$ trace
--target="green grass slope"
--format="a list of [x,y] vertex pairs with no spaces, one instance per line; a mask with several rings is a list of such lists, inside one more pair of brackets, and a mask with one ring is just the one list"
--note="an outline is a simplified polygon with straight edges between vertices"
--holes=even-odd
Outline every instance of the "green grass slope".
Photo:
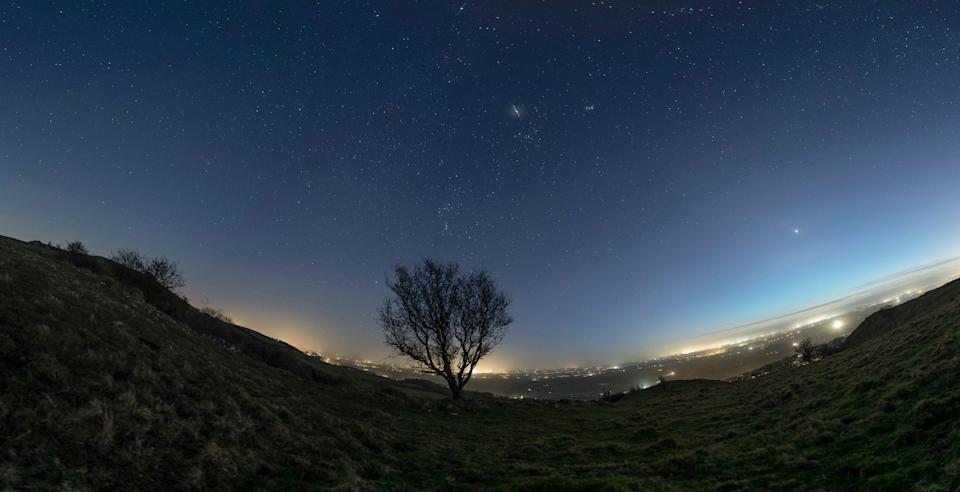
[[478,398],[451,404],[427,386],[411,386],[316,362],[285,345],[238,326],[208,322],[175,295],[158,291],[148,281],[104,259],[69,255],[43,246],[0,239],[0,489],[119,490],[475,490],[957,490],[960,486],[960,283],[955,282],[887,312],[844,350],[815,363],[741,382],[675,381],[609,402],[539,402]]

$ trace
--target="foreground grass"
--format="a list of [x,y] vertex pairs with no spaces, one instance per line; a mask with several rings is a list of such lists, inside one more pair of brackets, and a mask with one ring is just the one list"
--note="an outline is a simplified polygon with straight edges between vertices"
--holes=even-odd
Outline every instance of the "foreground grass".
[[346,369],[322,367],[323,377],[310,377],[272,359],[229,350],[169,309],[159,309],[154,297],[106,272],[78,267],[60,252],[0,237],[0,487],[14,489],[182,489],[507,490],[958,490],[960,477],[960,284],[952,284],[883,315],[889,322],[871,325],[875,334],[822,361],[743,382],[679,381],[630,395],[617,402],[537,402],[480,398],[452,403],[402,385],[358,375]]

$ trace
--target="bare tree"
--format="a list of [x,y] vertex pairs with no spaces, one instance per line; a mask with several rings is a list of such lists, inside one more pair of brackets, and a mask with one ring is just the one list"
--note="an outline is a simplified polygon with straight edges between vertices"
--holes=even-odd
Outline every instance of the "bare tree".
[[428,259],[416,267],[396,266],[393,279],[388,279],[387,283],[395,298],[387,299],[379,310],[379,322],[384,331],[386,344],[416,362],[424,373],[435,374],[445,378],[454,399],[459,399],[477,364],[501,342],[512,319],[508,313],[509,301],[486,272],[482,270],[462,276],[456,264],[442,264]]
[[147,264],[144,272],[154,278],[162,287],[171,290],[185,286],[185,282],[177,264],[171,260],[161,257],[150,259]]

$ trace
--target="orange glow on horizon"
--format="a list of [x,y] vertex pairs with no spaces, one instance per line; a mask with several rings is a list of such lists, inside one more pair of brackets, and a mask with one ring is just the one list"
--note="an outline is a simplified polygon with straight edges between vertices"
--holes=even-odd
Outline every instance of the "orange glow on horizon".
[[315,327],[300,320],[275,315],[246,313],[242,311],[227,311],[233,320],[234,324],[251,329],[271,338],[276,339],[295,347],[302,351],[312,351],[321,352],[325,346],[319,336]]

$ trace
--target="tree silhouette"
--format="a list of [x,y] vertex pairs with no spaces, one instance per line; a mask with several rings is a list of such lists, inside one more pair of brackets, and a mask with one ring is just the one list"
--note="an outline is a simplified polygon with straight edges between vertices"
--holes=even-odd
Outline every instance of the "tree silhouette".
[[482,269],[462,276],[456,263],[443,264],[427,259],[415,267],[397,266],[387,284],[395,297],[386,299],[379,311],[379,323],[383,329],[387,345],[416,362],[424,373],[435,374],[445,379],[455,400],[461,398],[463,388],[469,381],[477,364],[501,342],[512,319],[508,314],[509,300],[498,288],[487,272]]
[[173,290],[185,286],[185,281],[181,272],[177,264],[173,261],[163,257],[149,258],[135,250],[125,249],[119,249],[110,256],[112,260],[133,270],[149,275],[158,283],[163,287],[169,290]]
[[82,242],[78,241],[72,241],[67,243],[66,250],[71,253],[78,254],[88,255],[89,251]]
[[809,362],[816,357],[818,351],[817,347],[813,345],[812,341],[808,338],[803,338],[798,344],[795,348],[795,352],[800,356],[801,360],[805,362]]
[[233,319],[221,310],[213,307],[208,306],[200,309],[200,312],[208,315],[216,319],[229,323],[233,323]]
[[174,261],[161,257],[150,259],[147,264],[144,272],[154,278],[160,285],[169,290],[173,290],[185,286],[185,281],[177,265]]
[[111,259],[116,262],[136,271],[144,272],[146,268],[147,258],[136,250],[124,249],[119,249],[111,255]]

